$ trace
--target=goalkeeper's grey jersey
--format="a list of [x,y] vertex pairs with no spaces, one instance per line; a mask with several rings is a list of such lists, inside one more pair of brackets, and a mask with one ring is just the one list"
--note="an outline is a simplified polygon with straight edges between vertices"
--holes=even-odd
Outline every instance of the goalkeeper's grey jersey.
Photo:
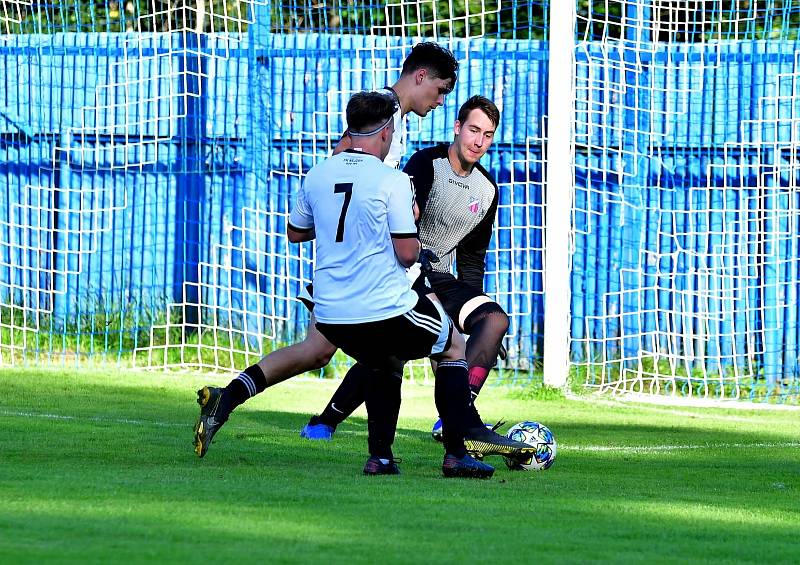
[[432,265],[435,271],[451,274],[454,262],[459,278],[483,292],[484,261],[491,237],[498,202],[498,189],[493,179],[481,165],[477,164],[468,176],[462,177],[454,172],[448,159],[448,144],[420,150],[411,157],[403,170],[411,176],[416,192],[416,199],[420,209],[419,236],[422,246],[435,252],[441,261]]

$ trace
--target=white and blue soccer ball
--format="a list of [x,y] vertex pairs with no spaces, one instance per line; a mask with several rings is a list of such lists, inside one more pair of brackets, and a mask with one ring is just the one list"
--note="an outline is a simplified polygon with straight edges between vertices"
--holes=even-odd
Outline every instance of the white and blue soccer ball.
[[535,451],[530,456],[523,459],[506,457],[504,459],[509,468],[515,470],[546,470],[554,463],[557,449],[557,444],[554,436],[550,429],[540,423],[532,421],[523,421],[511,427],[506,436],[513,440],[523,442],[535,447]]

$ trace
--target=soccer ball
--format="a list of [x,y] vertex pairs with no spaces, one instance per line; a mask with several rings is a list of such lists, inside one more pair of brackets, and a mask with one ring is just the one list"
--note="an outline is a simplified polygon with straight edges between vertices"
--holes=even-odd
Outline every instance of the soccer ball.
[[525,421],[512,426],[507,433],[508,438],[526,443],[536,448],[533,454],[524,459],[505,457],[506,466],[514,470],[541,470],[548,469],[554,462],[556,455],[556,441],[551,431],[545,426],[537,422]]

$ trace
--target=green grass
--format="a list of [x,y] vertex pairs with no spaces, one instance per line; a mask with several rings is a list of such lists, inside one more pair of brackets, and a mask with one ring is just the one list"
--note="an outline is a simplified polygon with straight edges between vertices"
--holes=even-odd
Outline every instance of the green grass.
[[429,430],[435,415],[432,388],[406,383],[396,448],[403,475],[396,477],[363,477],[360,472],[366,457],[364,411],[342,424],[333,443],[301,441],[297,432],[310,413],[321,408],[337,383],[325,380],[285,382],[241,407],[219,434],[206,459],[198,460],[191,449],[191,430],[197,411],[193,392],[208,376],[26,369],[0,372],[3,395],[0,407],[0,561],[8,563],[75,562],[182,562],[245,563],[330,562],[445,563],[470,561],[538,563],[612,562],[715,563],[749,562],[798,563],[797,525],[800,521],[800,422],[796,411],[677,408],[558,398],[552,391],[529,394],[502,387],[487,387],[478,402],[486,419],[539,419],[553,430],[560,444],[556,464],[545,472],[511,472],[498,457],[487,460],[499,468],[491,481],[443,479],[440,474],[441,447],[430,439]]

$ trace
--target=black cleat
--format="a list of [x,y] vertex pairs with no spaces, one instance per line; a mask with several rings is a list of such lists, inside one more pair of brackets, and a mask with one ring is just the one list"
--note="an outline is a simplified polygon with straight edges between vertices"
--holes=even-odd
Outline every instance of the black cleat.
[[492,477],[494,471],[493,467],[475,459],[468,454],[459,459],[453,455],[446,454],[443,461],[442,468],[442,472],[444,476],[450,478],[454,477],[487,479]]
[[[431,434],[433,439],[438,442],[443,443],[443,425],[440,417],[433,425]],[[505,424],[505,420],[500,420],[494,424],[484,423],[485,427],[490,430],[495,431],[500,427]]]
[[389,459],[389,462],[384,464],[378,457],[370,457],[367,461],[362,472],[366,475],[394,475],[401,474],[397,464],[401,460],[397,459]]
[[193,444],[197,455],[202,458],[207,452],[213,438],[217,432],[227,420],[229,413],[221,411],[219,406],[224,390],[223,388],[205,386],[197,392],[198,397],[197,402],[201,406],[200,415],[194,429],[194,439]]
[[465,436],[465,445],[468,453],[477,459],[482,459],[486,456],[491,455],[500,455],[517,459],[525,459],[536,451],[535,447],[525,443],[513,440],[484,427],[474,427],[467,429]]

